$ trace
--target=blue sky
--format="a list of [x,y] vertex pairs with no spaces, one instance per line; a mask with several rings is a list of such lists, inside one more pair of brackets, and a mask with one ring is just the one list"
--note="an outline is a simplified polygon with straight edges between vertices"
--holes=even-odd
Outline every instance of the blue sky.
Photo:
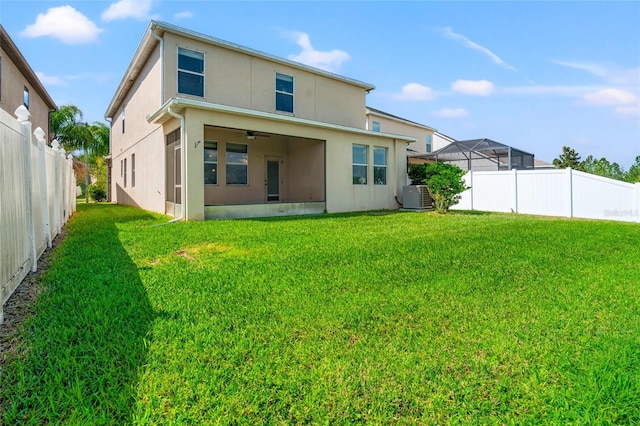
[[582,156],[606,157],[628,169],[640,151],[640,1],[488,2],[368,2],[364,1],[320,2],[247,2],[139,0],[103,1],[60,1],[0,0],[0,20],[58,105],[73,103],[82,109],[88,122],[104,121],[103,115],[151,19],[164,21],[278,56],[295,60],[376,85],[366,100],[370,106],[431,126],[456,139],[490,138],[535,154],[538,159],[550,161],[559,155],[564,144],[576,149]]

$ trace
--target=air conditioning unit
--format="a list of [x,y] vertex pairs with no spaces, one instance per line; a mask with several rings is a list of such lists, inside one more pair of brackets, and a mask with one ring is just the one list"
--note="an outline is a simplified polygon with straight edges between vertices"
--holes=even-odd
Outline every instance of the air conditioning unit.
[[429,193],[426,185],[412,185],[403,187],[403,210],[410,211],[425,211],[433,209],[433,201]]

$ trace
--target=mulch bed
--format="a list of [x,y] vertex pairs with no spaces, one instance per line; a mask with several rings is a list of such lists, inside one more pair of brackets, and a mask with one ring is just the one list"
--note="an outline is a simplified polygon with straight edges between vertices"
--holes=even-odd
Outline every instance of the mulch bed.
[[0,326],[0,368],[11,358],[19,357],[24,347],[24,343],[22,337],[22,326],[28,318],[36,313],[36,302],[38,297],[44,289],[40,283],[40,277],[50,266],[52,252],[63,240],[66,234],[66,230],[64,227],[52,243],[52,249],[46,249],[38,261],[38,269],[35,273],[30,272],[16,289],[4,306],[4,322]]

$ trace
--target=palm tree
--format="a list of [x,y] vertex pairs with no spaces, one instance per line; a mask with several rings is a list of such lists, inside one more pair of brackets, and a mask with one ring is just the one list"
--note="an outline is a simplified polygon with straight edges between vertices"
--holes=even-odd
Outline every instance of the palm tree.
[[70,104],[68,105],[59,106],[58,110],[51,113],[51,129],[50,142],[55,139],[68,151],[79,149],[75,144],[74,138],[72,134],[76,125],[82,121],[83,117],[82,111],[75,105]]
[[94,164],[96,159],[108,154],[109,150],[109,127],[103,123],[95,122],[91,125],[82,121],[83,117],[82,111],[76,105],[64,105],[51,114],[51,122],[52,136],[68,151],[82,152],[85,158],[86,176],[86,184],[85,195],[87,203],[88,201],[88,188],[91,183],[89,168],[89,163],[90,157]]

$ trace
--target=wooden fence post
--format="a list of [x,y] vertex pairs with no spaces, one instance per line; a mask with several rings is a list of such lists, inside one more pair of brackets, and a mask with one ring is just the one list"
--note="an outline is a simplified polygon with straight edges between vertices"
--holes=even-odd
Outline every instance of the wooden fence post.
[[635,208],[636,206],[635,212],[633,212],[636,222],[640,222],[640,182],[636,183],[635,184],[635,196],[636,194],[635,201],[636,199]]
[[567,180],[566,179],[567,185],[567,217],[573,217],[573,171],[571,167],[569,167],[564,170],[566,170]]
[[22,127],[23,149],[23,157],[24,177],[25,181],[24,192],[26,208],[27,228],[28,254],[32,272],[36,272],[37,268],[37,252],[35,238],[35,232],[33,206],[33,190],[32,173],[31,156],[32,134],[31,130],[32,126],[30,119],[30,113],[26,107],[21,105],[16,109],[15,114]]
[[60,145],[58,141],[54,139],[52,143],[52,147],[54,155],[54,198],[53,202],[54,208],[54,230],[56,235],[60,233],[61,229],[60,212],[60,178],[59,155]]
[[45,138],[45,132],[39,127],[34,131],[38,144],[38,159],[40,194],[42,209],[42,217],[46,239],[47,247],[51,249],[52,245],[51,230],[49,212],[49,204],[47,182],[47,178]]
[[512,201],[511,206],[512,212],[517,213],[518,213],[518,184],[517,169],[513,169],[511,170],[512,176]]

